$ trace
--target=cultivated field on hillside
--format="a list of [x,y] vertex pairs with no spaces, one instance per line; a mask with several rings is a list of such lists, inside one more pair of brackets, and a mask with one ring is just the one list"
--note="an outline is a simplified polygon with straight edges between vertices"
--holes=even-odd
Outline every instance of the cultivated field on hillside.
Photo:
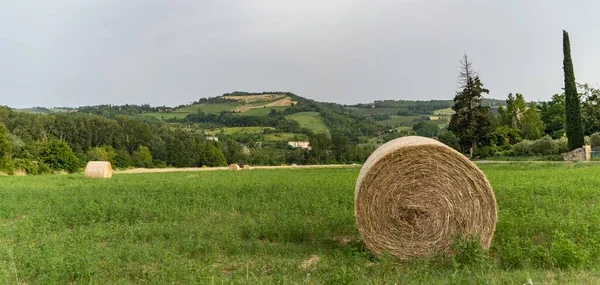
[[454,114],[454,111],[450,108],[446,108],[444,109],[440,109],[433,112],[434,115],[441,116],[450,116]]
[[219,113],[222,111],[231,111],[243,104],[236,102],[232,102],[230,103],[220,103],[200,104],[196,104],[184,107],[176,110],[176,112],[187,113],[196,113],[199,111],[206,113]]
[[286,116],[286,118],[295,120],[299,123],[301,127],[310,129],[315,133],[322,133],[329,134],[329,131],[323,120],[318,112],[300,112],[290,115]]
[[117,283],[228,283],[245,284],[292,283],[363,284],[367,283],[392,284],[596,284],[600,281],[600,190],[600,165],[593,163],[506,163],[480,165],[494,187],[499,211],[496,233],[489,253],[482,252],[470,242],[457,242],[456,256],[403,263],[388,257],[375,257],[365,250],[355,225],[353,201],[358,168],[316,169],[293,169],[132,174],[117,174],[108,180],[85,180],[81,174],[14,177],[0,177],[0,280],[7,284],[90,283],[100,284]]
[[226,95],[222,98],[234,101],[238,101],[246,103],[260,102],[278,100],[288,96],[280,94],[279,94],[261,94],[257,95]]

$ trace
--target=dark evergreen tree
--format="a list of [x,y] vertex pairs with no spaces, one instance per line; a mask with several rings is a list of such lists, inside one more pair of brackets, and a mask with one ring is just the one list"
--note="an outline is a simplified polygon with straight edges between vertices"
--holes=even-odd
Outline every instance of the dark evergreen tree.
[[563,30],[563,48],[564,58],[563,65],[565,90],[566,98],[565,103],[566,125],[566,133],[568,141],[568,148],[571,150],[583,146],[584,142],[584,138],[580,106],[580,101],[576,85],[573,65],[570,50],[570,43],[568,33]]
[[450,119],[449,130],[458,136],[460,140],[461,148],[469,150],[469,155],[472,156],[476,145],[484,140],[493,130],[494,118],[489,107],[485,107],[481,105],[482,97],[482,93],[490,93],[487,89],[483,88],[483,85],[478,77],[474,78],[469,78],[465,88],[454,97],[454,104],[452,108],[455,112]]

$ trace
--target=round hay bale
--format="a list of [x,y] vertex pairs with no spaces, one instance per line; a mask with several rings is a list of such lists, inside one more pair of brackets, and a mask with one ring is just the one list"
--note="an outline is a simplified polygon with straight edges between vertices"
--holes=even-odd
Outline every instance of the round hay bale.
[[111,178],[112,176],[112,168],[110,162],[102,161],[89,161],[85,169],[85,177],[88,178]]
[[251,169],[250,165],[245,164],[243,167],[244,170],[251,170]]
[[230,164],[228,167],[229,170],[237,171],[240,170],[240,166],[237,164]]
[[362,166],[355,189],[355,215],[360,234],[367,248],[376,254],[389,253],[400,259],[406,259],[424,257],[444,252],[449,254],[453,240],[458,236],[466,238],[479,237],[482,247],[489,248],[495,228],[497,213],[495,196],[487,179],[474,163],[455,150],[435,140],[423,137],[409,136],[390,141],[377,149]]

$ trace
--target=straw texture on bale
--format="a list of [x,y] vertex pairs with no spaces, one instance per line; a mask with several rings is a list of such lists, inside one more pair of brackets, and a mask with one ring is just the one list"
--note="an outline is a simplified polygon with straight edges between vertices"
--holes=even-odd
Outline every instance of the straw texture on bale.
[[383,145],[374,152],[362,166],[355,189],[355,214],[360,234],[367,248],[376,254],[388,253],[400,259],[406,259],[424,257],[444,252],[449,254],[453,240],[458,236],[466,238],[479,237],[482,246],[488,249],[494,233],[497,215],[496,200],[489,182],[477,166],[460,153],[438,141],[424,137],[410,136],[391,141]]
[[230,164],[228,168],[230,170],[236,171],[240,170],[240,166],[237,164]]
[[88,178],[111,178],[112,176],[112,168],[110,162],[102,161],[89,161],[85,169],[85,177]]
[[244,171],[245,170],[251,170],[251,166],[246,164],[243,166]]

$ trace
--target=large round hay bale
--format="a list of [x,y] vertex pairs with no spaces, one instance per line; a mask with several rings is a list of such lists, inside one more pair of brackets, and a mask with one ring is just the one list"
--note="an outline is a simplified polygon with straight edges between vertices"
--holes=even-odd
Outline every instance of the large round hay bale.
[[237,171],[240,170],[240,166],[237,164],[230,164],[228,167],[229,170]]
[[251,166],[247,164],[246,163],[243,167],[243,170],[251,170]]
[[489,248],[495,228],[497,213],[495,196],[487,179],[474,163],[455,150],[435,140],[422,137],[411,136],[397,139],[384,144],[374,152],[362,166],[355,189],[355,214],[360,234],[367,248],[376,254],[390,253],[400,259],[406,259],[430,256],[442,252],[449,253],[453,240],[458,236],[465,238],[479,237],[481,244],[484,248]]
[[85,169],[85,177],[88,178],[111,178],[112,176],[112,168],[110,162],[102,161],[89,161]]

